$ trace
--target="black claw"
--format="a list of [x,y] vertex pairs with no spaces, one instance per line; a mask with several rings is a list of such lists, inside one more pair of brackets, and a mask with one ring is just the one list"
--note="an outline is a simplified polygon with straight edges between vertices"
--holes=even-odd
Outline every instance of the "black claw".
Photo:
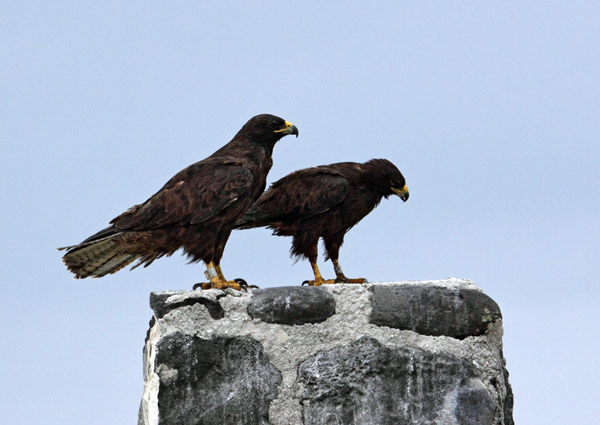
[[202,287],[203,283],[197,283],[193,285],[192,290],[195,290]]
[[248,285],[248,284],[244,279],[240,278],[235,278],[234,281],[239,284],[241,289],[245,291],[249,288],[255,289],[259,289],[259,287],[255,285]]
[[310,284],[309,280],[306,280],[302,282],[301,286],[310,286]]

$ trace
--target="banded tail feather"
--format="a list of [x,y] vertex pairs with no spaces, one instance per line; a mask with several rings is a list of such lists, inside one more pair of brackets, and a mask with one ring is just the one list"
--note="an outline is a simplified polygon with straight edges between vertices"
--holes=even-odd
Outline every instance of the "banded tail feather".
[[126,266],[138,258],[139,254],[134,254],[129,252],[125,249],[127,245],[123,243],[125,238],[121,237],[123,234],[118,233],[104,238],[83,243],[76,245],[59,248],[59,250],[67,250],[67,252],[63,257],[63,261],[69,270],[78,278],[92,277],[96,278],[114,273]]

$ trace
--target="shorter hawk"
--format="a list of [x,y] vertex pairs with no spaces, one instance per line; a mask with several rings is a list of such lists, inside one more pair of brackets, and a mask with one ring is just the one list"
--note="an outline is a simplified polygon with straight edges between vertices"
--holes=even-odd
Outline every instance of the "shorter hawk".
[[[293,236],[291,252],[292,256],[309,258],[315,276],[314,281],[308,281],[309,285],[318,285],[337,282],[364,283],[366,279],[348,279],[344,274],[338,261],[340,249],[346,232],[374,209],[383,198],[395,194],[405,201],[410,197],[403,175],[396,166],[386,159],[373,159],[364,163],[344,162],[298,170],[274,183],[270,187],[235,224],[236,229],[245,229],[259,227],[269,227],[276,236]],[[326,259],[331,259],[336,275],[336,280],[324,280],[321,275],[317,266],[318,242],[322,237],[327,252]]]

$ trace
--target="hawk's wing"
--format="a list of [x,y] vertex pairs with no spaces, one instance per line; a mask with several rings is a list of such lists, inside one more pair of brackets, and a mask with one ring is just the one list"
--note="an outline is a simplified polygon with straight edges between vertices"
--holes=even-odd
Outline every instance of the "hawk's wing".
[[243,227],[247,225],[264,225],[271,222],[304,219],[326,212],[341,202],[348,192],[349,182],[339,173],[314,167],[308,169],[296,171],[274,183],[245,214],[242,220],[238,222]]
[[144,203],[133,207],[110,222],[117,228],[123,230],[150,230],[173,224],[197,224],[209,219],[220,213],[244,195],[253,184],[252,174],[247,168],[231,163],[218,163],[210,161],[201,161],[190,166],[178,173],[155,194]]

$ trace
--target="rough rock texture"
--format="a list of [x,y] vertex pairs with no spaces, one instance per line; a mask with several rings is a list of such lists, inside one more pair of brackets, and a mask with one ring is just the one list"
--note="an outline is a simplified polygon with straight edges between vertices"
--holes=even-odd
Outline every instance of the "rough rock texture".
[[383,424],[411,423],[421,424],[430,423],[491,424],[494,418],[494,402],[469,362],[459,357],[432,354],[420,349],[399,347],[390,349],[371,337],[364,337],[345,346],[318,354],[301,363],[299,371],[299,380],[304,386],[302,397],[305,424],[328,424],[340,421],[344,424],[359,424],[372,423]]
[[159,377],[160,382],[158,403],[160,424],[212,424],[216,425],[229,424],[268,424],[268,405],[277,396],[277,388],[281,381],[281,373],[272,365],[264,354],[260,343],[252,339],[244,337],[215,337],[211,339],[203,339],[179,333],[174,333],[160,339],[156,348],[155,372]]
[[319,288],[285,287],[244,292],[215,290],[190,292],[176,291],[153,293],[150,300],[154,315],[146,342],[144,364],[145,385],[140,410],[139,425],[187,424],[270,424],[274,425],[317,424],[512,424],[512,395],[502,353],[502,321],[499,307],[470,280],[448,279],[443,281],[380,283],[357,285],[325,285]]

